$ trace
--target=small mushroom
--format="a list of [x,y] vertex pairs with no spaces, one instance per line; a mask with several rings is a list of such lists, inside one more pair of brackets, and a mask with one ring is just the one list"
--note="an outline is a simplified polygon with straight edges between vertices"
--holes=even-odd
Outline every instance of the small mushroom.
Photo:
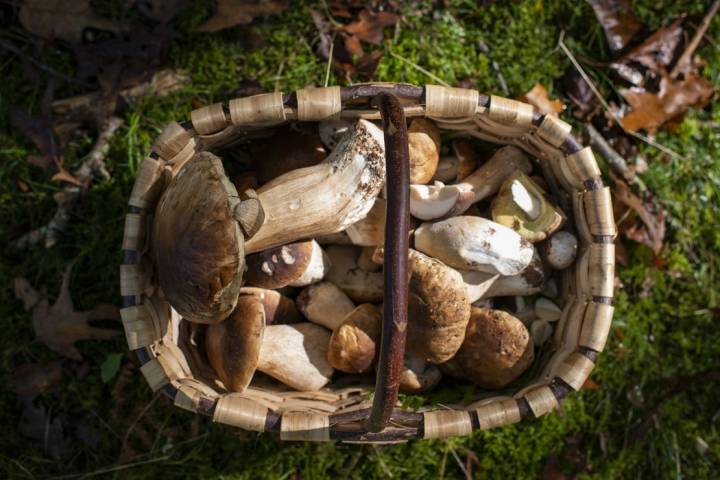
[[543,240],[558,229],[565,222],[565,215],[548,201],[543,190],[534,183],[525,173],[518,171],[504,182],[492,204],[492,216],[494,221],[511,228],[518,232],[522,237],[531,242],[537,242]]
[[516,275],[506,276],[471,270],[458,270],[463,279],[469,299],[473,302],[481,298],[489,298],[501,296],[524,296],[539,293],[543,288],[547,273],[539,255],[535,254],[531,262],[523,271]]
[[408,129],[408,142],[410,169],[410,183],[417,184],[424,184],[431,180],[437,169],[439,159],[440,143],[440,132],[436,125],[429,119],[419,117],[412,120]]
[[469,140],[462,138],[458,138],[453,141],[451,145],[454,153],[458,160],[458,167],[456,180],[461,181],[473,173],[477,168],[477,162],[478,160],[472,144]]
[[294,301],[276,290],[252,287],[243,287],[240,291],[240,295],[251,295],[257,297],[261,302],[263,306],[265,317],[266,325],[298,323],[303,320],[296,306]]
[[330,261],[316,241],[310,240],[272,248],[256,254],[250,255],[246,258],[248,268],[246,276],[249,285],[271,289],[289,286],[302,287],[321,280],[330,268]]
[[536,314],[539,319],[544,320],[549,322],[553,322],[559,320],[562,314],[562,311],[555,303],[548,299],[543,297],[539,297],[535,302],[534,309]]
[[312,322],[323,326],[333,331],[341,325],[345,317],[355,309],[355,305],[345,293],[333,283],[327,281],[323,281],[307,287],[301,291],[296,300],[297,305],[299,309],[306,318]]
[[385,182],[385,164],[384,135],[381,129],[369,121],[361,119],[356,122],[325,160],[316,165],[287,172],[264,185],[257,191],[258,200],[264,211],[265,220],[256,233],[245,242],[245,249],[248,254],[305,238],[313,238],[342,231],[366,216],[372,207]]
[[514,381],[524,372],[534,359],[534,345],[528,330],[519,319],[504,311],[478,308],[473,308],[463,344],[455,356],[440,367],[444,372],[456,377],[465,378],[485,389],[497,389],[505,387]]
[[[470,314],[470,302],[460,274],[440,261],[410,248],[408,260],[408,269],[410,273],[408,307],[408,325],[406,351],[420,359],[434,363],[443,363],[453,356],[462,343],[466,327]],[[378,262],[382,257],[383,249],[376,249],[376,258]]]
[[225,321],[208,326],[205,337],[205,345],[209,362],[229,391],[242,392],[247,388],[256,369],[273,377],[285,384],[300,391],[313,391],[321,388],[328,383],[333,371],[326,358],[330,333],[322,327],[309,323],[301,323],[289,325],[272,325],[265,327],[265,317],[262,304],[258,298],[253,295],[240,295],[237,302],[237,307]]
[[353,300],[360,303],[378,303],[382,301],[384,280],[382,272],[369,272],[359,268],[358,263],[359,251],[357,247],[334,245],[327,248],[326,252],[332,265],[325,278],[339,287]]
[[532,167],[525,154],[515,146],[507,146],[498,150],[488,161],[462,181],[453,185],[446,185],[438,181],[433,186],[412,184],[410,190],[410,211],[413,216],[422,220],[429,220],[454,216],[462,214],[473,204],[496,193],[504,181],[511,175],[518,170],[529,173]]
[[546,342],[547,342],[552,335],[553,329],[552,325],[546,320],[542,319],[539,319],[532,322],[530,326],[530,330],[534,345],[537,347],[542,346]]
[[544,244],[541,250],[550,266],[558,270],[562,270],[569,267],[573,262],[577,254],[578,244],[578,240],[572,233],[565,231],[558,231],[549,237]]
[[264,148],[256,154],[255,166],[260,184],[264,184],[277,177],[293,170],[316,165],[326,159],[326,152],[318,136],[295,131],[288,128],[281,128],[267,142]]
[[454,156],[442,156],[439,160],[437,169],[435,174],[431,180],[434,182],[436,181],[444,184],[455,180],[457,176],[459,168],[459,160]]
[[349,237],[353,244],[366,247],[371,246],[379,246],[384,244],[386,211],[386,200],[381,198],[377,198],[373,206],[365,218],[348,227],[345,231]]
[[340,140],[353,126],[351,121],[340,119],[338,120],[328,120],[320,121],[318,125],[319,136],[325,146],[330,149],[334,149]]
[[404,356],[403,369],[400,375],[400,391],[408,394],[421,393],[432,389],[439,383],[442,378],[442,374],[438,366],[427,362],[417,357],[410,355]]
[[334,330],[331,337],[328,352],[328,361],[333,368],[348,373],[362,373],[367,371],[372,367],[380,337],[382,318],[381,310],[371,304],[361,304],[346,316],[339,327]]
[[423,223],[415,232],[415,247],[420,251],[436,258],[453,267],[504,275],[516,275],[526,268],[532,259],[534,250],[533,246],[511,229],[480,217],[460,216],[432,223]]

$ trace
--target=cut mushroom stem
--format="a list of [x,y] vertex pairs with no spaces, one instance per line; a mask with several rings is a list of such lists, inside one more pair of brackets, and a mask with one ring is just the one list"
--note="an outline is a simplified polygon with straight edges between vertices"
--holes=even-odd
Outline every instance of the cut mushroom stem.
[[330,261],[316,241],[310,240],[276,247],[248,256],[246,260],[248,267],[246,278],[249,285],[270,289],[281,288],[287,286],[302,287],[321,280],[330,268]]
[[330,334],[326,329],[311,323],[301,323],[290,325],[272,325],[265,327],[265,316],[263,306],[259,298],[254,295],[240,295],[236,308],[229,317],[220,323],[208,326],[205,337],[206,352],[209,362],[223,383],[229,391],[242,392],[247,388],[256,369],[263,372],[291,387],[301,391],[311,391],[320,389],[329,382],[333,370],[327,360],[327,352]]
[[419,219],[426,220],[449,217],[462,214],[473,204],[496,193],[504,181],[518,170],[528,174],[532,168],[531,163],[519,148],[512,146],[507,146],[500,149],[481,167],[458,183],[451,185],[444,185],[440,183],[431,186],[425,185],[411,185],[410,198],[410,210],[412,215]]
[[327,281],[323,281],[309,286],[300,292],[296,300],[298,308],[306,318],[312,322],[323,326],[331,330],[337,329],[342,323],[345,317],[356,308],[352,301],[339,287],[332,283]]
[[572,264],[576,257],[578,246],[578,240],[572,233],[565,231],[559,231],[548,238],[541,250],[549,265],[553,268],[560,270],[567,268]]
[[535,255],[529,265],[517,275],[505,276],[470,270],[458,270],[464,281],[469,300],[473,302],[481,298],[489,298],[501,296],[521,296],[539,293],[543,288],[547,273],[539,255]]
[[340,141],[327,158],[321,164],[291,171],[274,179],[260,188],[257,193],[265,215],[265,221],[255,235],[245,243],[245,252],[252,253],[294,241],[301,238],[309,238],[339,232],[367,216],[383,186],[385,178],[385,157],[383,132],[375,125],[361,118]]
[[522,237],[531,242],[537,242],[543,240],[558,229],[565,222],[565,215],[548,201],[543,190],[538,186],[524,173],[520,171],[514,174],[505,181],[492,204],[492,216],[494,221],[511,228],[518,232]]
[[381,311],[375,306],[371,304],[361,304],[346,316],[339,327],[332,332],[328,353],[328,360],[332,367],[338,370],[349,373],[362,373],[367,371],[372,367],[380,337],[382,318]]
[[511,229],[480,217],[460,216],[432,223],[423,223],[415,232],[415,245],[418,250],[442,261],[448,265],[458,268],[475,270],[502,275],[516,275],[526,268],[532,259],[534,250],[533,246]]
[[358,247],[333,245],[327,248],[326,252],[331,262],[332,266],[326,276],[327,280],[335,284],[353,300],[360,303],[380,303],[383,298],[383,272],[369,272],[360,268],[357,263],[360,252]]
[[240,291],[240,295],[252,295],[259,299],[262,304],[265,316],[266,325],[299,323],[302,318],[293,300],[275,290],[251,287],[243,287]]
[[424,392],[432,389],[439,383],[442,378],[442,374],[440,370],[436,365],[426,362],[418,357],[410,355],[404,356],[403,369],[400,375],[400,391],[404,393],[411,394]]
[[380,246],[384,244],[385,232],[386,210],[386,200],[378,197],[366,217],[353,224],[345,230],[353,244],[361,246]]

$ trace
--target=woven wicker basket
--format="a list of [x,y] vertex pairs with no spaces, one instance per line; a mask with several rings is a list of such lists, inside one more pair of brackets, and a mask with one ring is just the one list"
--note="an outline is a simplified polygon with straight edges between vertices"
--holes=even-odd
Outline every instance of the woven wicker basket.
[[[193,110],[190,123],[170,123],[156,141],[152,151],[143,162],[130,197],[123,239],[124,262],[120,269],[123,323],[129,348],[137,353],[142,372],[153,391],[162,390],[180,407],[210,417],[215,421],[253,431],[279,432],[282,440],[369,442],[393,443],[415,438],[445,438],[515,423],[526,417],[539,417],[556,409],[567,392],[581,388],[605,345],[613,314],[614,244],[615,229],[609,188],[603,185],[591,148],[579,145],[570,133],[571,126],[554,116],[538,114],[531,105],[499,97],[482,95],[473,90],[428,85],[423,87],[400,84],[372,84],[343,87],[304,89],[291,94],[267,93]],[[581,243],[575,265],[560,272],[560,302],[565,306],[549,347],[551,351],[535,380],[511,396],[487,396],[466,404],[450,404],[438,409],[428,406],[415,412],[396,408],[397,388],[389,397],[369,399],[372,385],[332,384],[318,392],[298,392],[270,383],[255,382],[243,393],[223,393],[205,379],[183,342],[184,323],[165,300],[157,284],[149,253],[151,222],[156,203],[169,179],[197,152],[226,147],[260,130],[266,130],[290,121],[316,122],[328,118],[381,119],[381,109],[375,108],[378,97],[399,98],[400,114],[409,117],[428,116],[442,129],[459,131],[490,143],[516,145],[537,159],[552,194],[569,218],[565,228],[575,231]],[[367,419],[372,410],[387,409],[383,430],[368,428]],[[383,338],[378,378],[383,377],[385,347]]]

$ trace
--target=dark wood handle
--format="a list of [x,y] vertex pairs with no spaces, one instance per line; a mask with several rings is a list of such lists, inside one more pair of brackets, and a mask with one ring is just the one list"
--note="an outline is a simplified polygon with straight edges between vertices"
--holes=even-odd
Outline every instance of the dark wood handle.
[[383,323],[375,390],[372,408],[367,421],[367,429],[371,432],[380,432],[385,428],[392,414],[398,396],[400,377],[402,371],[406,337],[408,304],[409,192],[409,158],[407,126],[403,108],[396,96],[388,93],[381,93],[372,98],[372,104],[378,108],[381,114],[384,134],[386,157],[386,182],[387,210],[385,232]]

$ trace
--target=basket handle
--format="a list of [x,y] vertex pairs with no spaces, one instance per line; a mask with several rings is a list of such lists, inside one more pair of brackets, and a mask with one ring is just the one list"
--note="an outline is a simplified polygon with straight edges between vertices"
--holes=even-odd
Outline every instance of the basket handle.
[[384,293],[383,319],[376,385],[372,408],[367,419],[366,429],[371,432],[380,432],[386,427],[397,401],[405,347],[407,328],[408,298],[409,200],[409,153],[407,128],[404,110],[397,97],[388,93],[381,93],[372,98],[371,104],[380,110],[384,135],[386,158],[386,181],[387,209],[385,230]]

